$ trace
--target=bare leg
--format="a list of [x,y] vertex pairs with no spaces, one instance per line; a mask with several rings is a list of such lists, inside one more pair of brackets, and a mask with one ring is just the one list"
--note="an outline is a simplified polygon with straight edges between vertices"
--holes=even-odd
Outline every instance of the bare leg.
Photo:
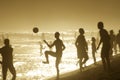
[[106,59],[108,71],[112,71],[111,70],[110,60],[108,56]]
[[56,54],[57,53],[50,51],[45,51],[45,55],[46,61],[42,63],[47,63],[48,64],[49,63],[49,59],[48,55],[54,56],[55,58]]
[[88,59],[89,59],[87,54],[84,58],[84,62],[83,60],[82,64],[85,64]]
[[7,72],[8,69],[7,66],[3,65],[2,64],[2,68],[3,80],[6,80]]
[[94,64],[96,64],[96,60],[95,53],[93,53],[93,56]]
[[12,63],[9,67],[9,69],[13,76],[12,80],[15,80],[16,78],[16,72],[14,67]]
[[82,66],[83,64],[82,63],[82,59],[84,58],[79,58],[79,64],[81,73],[83,68]]
[[58,59],[56,56],[56,64],[57,76],[57,80],[59,80],[59,65],[61,58],[62,57],[58,57]]
[[106,72],[106,63],[105,58],[102,58],[103,67]]
[[59,80],[59,69],[60,68],[56,67],[57,73],[57,80]]

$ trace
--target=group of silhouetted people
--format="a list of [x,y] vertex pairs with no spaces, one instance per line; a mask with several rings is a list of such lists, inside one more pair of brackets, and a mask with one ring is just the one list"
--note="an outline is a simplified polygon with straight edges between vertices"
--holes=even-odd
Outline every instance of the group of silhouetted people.
[[[116,46],[112,46],[118,44],[119,48],[120,51],[120,29],[119,32],[115,37],[113,30],[110,31],[110,35],[106,29],[104,29],[104,25],[103,22],[98,22],[97,26],[98,26],[100,37],[100,41],[97,47],[96,46],[96,41],[95,37],[93,37],[91,38],[92,44],[91,43],[92,47],[92,54],[94,62],[96,65],[96,60],[95,55],[97,48],[98,50],[100,46],[102,43],[101,53],[101,57],[103,65],[103,69],[106,71],[111,71],[110,56],[114,55],[113,54],[113,48],[114,48],[116,52]],[[15,69],[13,65],[13,57],[12,55],[13,49],[10,44],[9,41],[9,39],[5,39],[4,41],[5,47],[4,45],[1,49],[0,47],[0,52],[2,56],[2,60],[1,65],[2,63],[2,68],[3,80],[6,80],[7,70],[9,69],[13,76],[12,80],[15,80],[16,78],[16,73]],[[55,52],[51,50],[49,51],[45,51],[45,55],[46,61],[43,61],[44,64],[49,64],[49,55],[50,55],[56,58],[55,66],[56,66],[57,75],[57,79],[59,79],[59,65],[61,61],[63,51],[65,48],[65,46],[63,42],[60,38],[60,33],[58,32],[56,32],[54,36],[55,36],[56,40],[51,44],[47,44],[49,43],[45,40],[44,41],[50,49],[51,48],[54,46],[55,46],[56,50]],[[75,44],[77,51],[77,56],[79,60],[80,71],[83,71],[83,66],[89,58],[88,53],[88,46],[85,36],[84,37],[85,32],[83,28],[80,28],[79,30],[79,34],[75,42]]]
[[[97,26],[98,26],[100,37],[100,41],[97,47],[96,46],[96,41],[95,37],[93,37],[91,38],[92,44],[91,43],[92,47],[92,54],[94,62],[95,65],[96,63],[96,59],[95,54],[97,50],[97,48],[98,50],[100,46],[102,43],[101,53],[101,57],[103,65],[103,67],[104,71],[108,71],[107,72],[111,71],[110,57],[112,57],[113,53],[113,46],[116,44],[118,44],[120,48],[120,37],[119,39],[120,35],[120,30],[119,32],[116,37],[115,35],[114,37],[113,30],[110,31],[110,35],[106,29],[104,29],[104,25],[103,22],[98,22]],[[75,42],[75,44],[77,51],[77,56],[79,60],[78,62],[80,67],[80,71],[83,71],[83,66],[89,58],[88,53],[88,46],[85,36],[84,37],[85,32],[83,28],[81,28],[79,29],[79,33],[80,33]],[[51,47],[55,45],[56,49],[56,52],[51,51],[47,51],[45,52],[46,62],[42,62],[45,63],[49,63],[48,55],[50,55],[56,57],[56,64],[57,74],[57,78],[59,78],[59,67],[58,67],[62,56],[62,52],[65,48],[64,44],[63,44],[62,40],[59,39],[60,34],[61,33],[57,32],[56,31],[55,36],[56,39],[53,44],[49,45],[45,40],[44,42],[50,47]],[[116,39],[116,43],[115,41]]]

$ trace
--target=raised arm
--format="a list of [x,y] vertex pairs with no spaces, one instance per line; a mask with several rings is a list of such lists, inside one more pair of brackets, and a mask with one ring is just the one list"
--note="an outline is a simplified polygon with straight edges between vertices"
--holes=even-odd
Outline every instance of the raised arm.
[[51,48],[54,46],[54,43],[50,45],[48,43],[46,40],[43,40],[47,45],[50,49]]

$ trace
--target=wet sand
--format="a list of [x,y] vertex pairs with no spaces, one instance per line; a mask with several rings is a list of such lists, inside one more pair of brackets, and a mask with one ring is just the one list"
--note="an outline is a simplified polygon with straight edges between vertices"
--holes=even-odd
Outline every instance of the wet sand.
[[[81,72],[78,70],[73,71],[68,73],[62,74],[60,75],[60,79],[58,80],[120,80],[120,54],[118,54],[114,56],[111,60],[111,65],[112,71],[110,72],[105,72],[103,69],[103,67],[101,61],[97,62],[97,65],[92,64],[92,65],[85,67],[83,72]],[[49,78],[48,80],[56,80],[56,77],[51,77],[53,78]]]

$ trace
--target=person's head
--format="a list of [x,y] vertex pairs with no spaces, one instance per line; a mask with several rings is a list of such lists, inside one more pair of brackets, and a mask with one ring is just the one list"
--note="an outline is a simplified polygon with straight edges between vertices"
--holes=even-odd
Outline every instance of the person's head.
[[110,30],[110,34],[113,34],[114,33],[113,30]]
[[83,28],[80,28],[79,31],[80,34],[84,34],[85,32]]
[[60,35],[60,33],[59,32],[55,32],[55,38],[57,38],[58,39]]
[[104,26],[103,22],[98,22],[97,27],[98,25],[98,29],[103,29],[104,27]]
[[4,43],[5,45],[9,45],[9,39],[4,39]]
[[95,37],[92,37],[92,41],[95,42],[96,41]]

